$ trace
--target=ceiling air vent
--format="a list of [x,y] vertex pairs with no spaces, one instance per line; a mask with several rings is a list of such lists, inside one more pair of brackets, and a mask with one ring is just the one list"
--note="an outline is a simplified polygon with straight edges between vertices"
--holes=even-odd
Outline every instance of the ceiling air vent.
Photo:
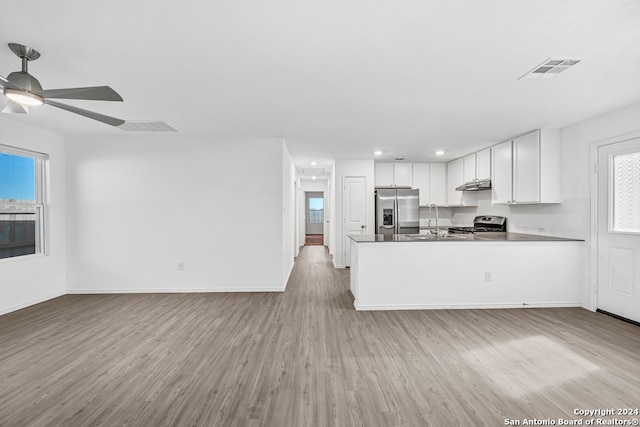
[[124,131],[133,132],[177,132],[177,130],[166,123],[161,121],[127,121],[118,127],[118,128]]
[[519,78],[520,79],[531,79],[552,78],[556,77],[561,73],[573,67],[583,61],[586,58],[559,58],[553,57],[547,59]]

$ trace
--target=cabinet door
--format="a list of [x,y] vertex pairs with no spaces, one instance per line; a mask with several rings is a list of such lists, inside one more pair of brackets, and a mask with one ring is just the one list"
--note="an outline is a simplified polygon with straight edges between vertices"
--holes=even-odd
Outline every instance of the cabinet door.
[[513,202],[512,191],[512,141],[507,141],[492,147],[492,202],[495,204],[507,204]]
[[393,163],[375,163],[375,187],[388,187],[393,186],[394,182],[394,167]]
[[447,205],[447,165],[444,163],[430,163],[429,178],[429,194],[430,196],[428,204],[435,204],[439,206],[443,206]]
[[483,150],[476,153],[476,178],[480,180],[485,179],[491,179],[491,148],[487,148]]
[[448,163],[447,166],[447,204],[450,206],[458,206],[462,205],[462,191],[456,191],[455,188],[464,183],[463,170],[463,158],[459,158]]
[[427,163],[414,163],[412,168],[413,176],[413,187],[419,190],[419,206],[425,206],[429,204],[429,191],[430,187],[429,182],[429,173],[430,165]]
[[394,185],[404,187],[413,187],[412,176],[412,163],[394,163]]
[[515,139],[513,141],[513,199],[515,203],[535,203],[540,201],[540,145],[539,132],[534,132]]
[[476,179],[476,154],[475,153],[468,155],[463,158],[463,181],[464,183],[472,181]]

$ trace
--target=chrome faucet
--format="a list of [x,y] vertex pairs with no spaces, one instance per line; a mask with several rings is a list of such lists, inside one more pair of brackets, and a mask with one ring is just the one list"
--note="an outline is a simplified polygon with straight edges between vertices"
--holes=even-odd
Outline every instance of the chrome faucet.
[[429,217],[428,226],[430,231],[431,229],[431,220],[432,222],[431,213],[431,209],[434,208],[435,208],[435,215],[436,213],[435,222],[436,234],[439,234],[438,217],[438,208],[436,204],[432,204],[428,206],[429,208]]

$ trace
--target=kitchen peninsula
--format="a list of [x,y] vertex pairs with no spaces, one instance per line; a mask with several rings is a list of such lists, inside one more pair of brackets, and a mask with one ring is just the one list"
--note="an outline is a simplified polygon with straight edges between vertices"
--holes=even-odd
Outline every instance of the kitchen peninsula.
[[351,289],[356,310],[392,310],[470,308],[561,307],[580,306],[582,284],[589,274],[582,265],[586,248],[583,241],[544,236],[505,232],[438,236],[434,235],[351,235]]

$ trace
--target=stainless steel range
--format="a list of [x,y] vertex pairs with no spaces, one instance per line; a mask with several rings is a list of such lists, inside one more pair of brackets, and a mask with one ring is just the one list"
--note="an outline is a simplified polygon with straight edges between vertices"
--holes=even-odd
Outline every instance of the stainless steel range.
[[475,216],[472,227],[449,227],[449,233],[454,234],[465,234],[485,232],[506,232],[507,230],[506,218],[499,216]]

